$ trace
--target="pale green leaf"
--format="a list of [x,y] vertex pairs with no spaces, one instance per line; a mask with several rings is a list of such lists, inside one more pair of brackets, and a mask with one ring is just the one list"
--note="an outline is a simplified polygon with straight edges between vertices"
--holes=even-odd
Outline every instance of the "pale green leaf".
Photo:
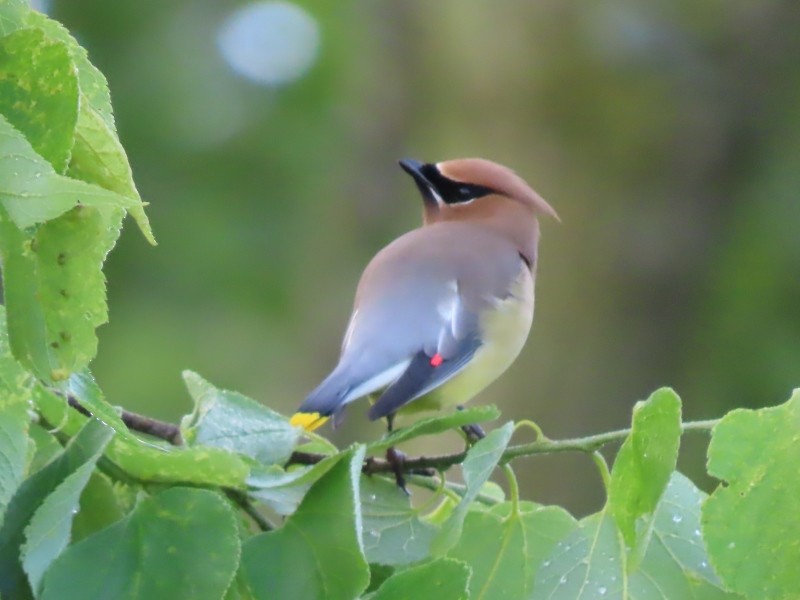
[[82,104],[87,104],[99,114],[111,131],[115,131],[109,88],[105,76],[89,61],[87,52],[61,24],[36,11],[28,11],[25,15],[24,24],[29,27],[35,27],[41,29],[49,39],[59,41],[66,46],[77,69],[79,86],[82,97]]
[[402,565],[418,562],[428,557],[430,544],[437,530],[433,525],[420,519],[417,510],[411,507],[410,499],[394,482],[378,476],[362,476],[360,493],[362,510],[364,551],[369,562],[387,565]]
[[485,600],[516,600],[527,596],[530,578],[530,566],[526,558],[525,530],[520,515],[512,513],[504,519],[490,512],[470,512],[463,521],[463,533],[447,556],[466,563],[472,569],[472,576],[469,583],[470,598]]
[[457,541],[461,534],[463,522],[470,505],[475,499],[484,483],[488,480],[500,460],[513,432],[513,423],[510,422],[500,428],[492,431],[470,448],[462,465],[466,489],[464,496],[443,525],[439,533],[434,539],[431,546],[431,552],[435,555],[444,555]]
[[69,52],[64,44],[45,38],[44,32],[38,29],[21,29],[0,40],[0,113],[18,130],[24,134],[34,151],[49,162],[56,172],[63,173],[69,160],[78,112],[78,80]]
[[240,551],[240,546],[235,517],[228,503],[217,493],[207,490],[175,487],[143,500],[130,515],[121,521],[74,544],[54,562],[44,578],[43,600],[106,600],[112,598],[131,600],[151,600],[159,598],[190,598],[194,600],[219,600],[234,579]]
[[532,600],[540,600],[560,598],[574,600],[594,600],[600,598],[612,600],[624,600],[625,572],[624,567],[625,555],[622,537],[612,517],[603,511],[581,521],[580,526],[556,544],[552,553],[541,565],[535,578]]
[[364,451],[363,446],[347,452],[322,478],[314,484],[295,513],[289,517],[280,529],[252,537],[244,544],[242,560],[243,573],[250,591],[256,599],[352,600],[366,589],[369,579],[369,570],[361,545],[361,509],[359,499],[359,483]]
[[633,410],[632,430],[620,449],[612,468],[608,494],[608,507],[629,546],[633,546],[636,539],[636,523],[639,518],[652,514],[667,484],[676,464],[681,432],[681,406],[679,397],[669,388],[663,388],[653,393],[647,401],[637,403]]
[[28,0],[4,0],[0,5],[0,36],[4,36],[8,35],[21,27],[27,14],[31,12]]
[[[131,476],[142,481],[189,484],[243,488],[251,468],[243,458],[222,449],[206,447],[187,448],[158,444],[140,439],[122,428],[106,450],[106,456]],[[34,400],[38,410],[48,422],[58,426],[66,435],[74,435],[86,418],[75,410],[68,407],[64,399],[43,388],[34,390]]]
[[196,404],[193,413],[183,420],[181,427],[184,439],[191,445],[219,447],[248,456],[265,465],[277,464],[282,465],[287,462],[293,451],[300,434],[298,429],[290,425],[287,418],[249,398],[235,392],[218,389],[195,373],[186,370],[183,375],[187,387]]
[[137,201],[137,203],[127,207],[148,242],[155,245],[156,243],[138,191],[133,180],[131,168],[124,150],[115,132],[94,108],[87,102],[83,102],[80,108],[69,170],[69,176],[88,182]]
[[26,541],[21,549],[22,568],[27,575],[31,588],[37,596],[41,590],[41,583],[44,573],[56,557],[65,549],[69,542],[73,518],[78,509],[80,497],[103,451],[113,435],[113,431],[94,419],[86,426],[99,428],[103,433],[95,447],[95,451],[76,470],[71,473],[48,495],[36,510],[24,532]]
[[738,597],[723,590],[719,580],[711,568],[701,533],[700,518],[700,509],[706,495],[695,487],[691,481],[680,473],[674,472],[653,517],[654,526],[644,559],[629,578],[628,587],[632,600],[669,600],[676,598],[691,600],[706,600]]
[[426,598],[433,600],[466,600],[470,598],[467,587],[470,576],[470,569],[464,563],[446,558],[440,558],[427,563],[406,569],[389,577],[371,598],[371,600],[416,600]]
[[27,460],[29,417],[27,413],[34,379],[17,362],[11,354],[6,329],[6,321],[5,308],[0,304],[0,525],[2,521],[6,506],[23,479]]
[[141,204],[140,200],[115,193],[98,186],[57,174],[49,162],[36,153],[24,136],[10,124],[6,118],[0,115],[0,202],[16,226],[22,229],[54,219],[79,205],[88,207],[129,209]]
[[388,448],[417,437],[437,434],[466,425],[494,420],[498,418],[501,413],[494,405],[473,407],[447,414],[434,416],[419,420],[406,427],[399,428],[383,438],[369,444],[366,451],[371,454],[384,451]]
[[31,518],[42,503],[63,481],[88,461],[95,460],[96,455],[107,443],[113,431],[98,421],[92,420],[74,437],[61,455],[42,469],[24,481],[9,504],[4,522],[0,531],[0,596],[17,599],[32,598],[29,584],[19,561],[20,549],[25,540],[24,531]]
[[253,469],[247,480],[249,494],[263,503],[280,515],[290,515],[295,511],[312,485],[332,468],[340,459],[342,455],[338,454],[326,458],[313,466],[294,466],[286,470],[278,466]]
[[800,456],[800,390],[795,390],[789,401],[777,407],[754,410],[736,410],[728,413],[714,429],[708,452],[708,470],[710,474],[724,481],[705,502],[702,512],[703,530],[711,560],[718,574],[730,589],[760,600],[796,597],[800,588],[798,565],[800,561]]

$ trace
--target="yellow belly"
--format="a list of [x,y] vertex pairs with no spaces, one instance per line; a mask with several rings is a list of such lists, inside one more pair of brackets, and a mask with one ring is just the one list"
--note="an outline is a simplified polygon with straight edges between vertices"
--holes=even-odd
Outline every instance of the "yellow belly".
[[424,411],[439,410],[464,404],[498,378],[513,362],[519,354],[527,338],[533,318],[534,298],[534,288],[531,274],[527,268],[523,268],[513,285],[507,298],[497,301],[495,310],[489,311],[481,320],[480,324],[483,343],[467,366],[451,379],[425,396],[417,399],[400,409],[399,415],[407,415]]

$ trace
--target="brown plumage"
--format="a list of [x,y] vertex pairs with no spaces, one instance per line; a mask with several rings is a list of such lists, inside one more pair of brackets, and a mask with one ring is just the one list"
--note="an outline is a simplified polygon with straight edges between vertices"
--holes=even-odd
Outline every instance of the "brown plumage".
[[383,389],[383,393],[368,413],[373,418],[463,404],[501,374],[515,360],[528,334],[533,314],[533,289],[539,233],[538,216],[543,214],[558,219],[555,211],[512,170],[487,160],[472,158],[429,164],[404,159],[400,164],[414,179],[424,200],[424,226],[403,235],[378,253],[367,266],[358,287],[355,303],[337,367],[306,399],[291,422],[312,430],[332,415],[340,414],[348,402]]

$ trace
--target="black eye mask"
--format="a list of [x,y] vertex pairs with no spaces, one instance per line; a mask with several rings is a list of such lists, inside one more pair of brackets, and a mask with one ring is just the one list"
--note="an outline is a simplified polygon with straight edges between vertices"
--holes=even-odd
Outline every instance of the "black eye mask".
[[454,204],[468,202],[477,198],[491,194],[496,193],[496,191],[484,186],[455,181],[443,176],[433,164],[426,164],[419,170],[445,204]]

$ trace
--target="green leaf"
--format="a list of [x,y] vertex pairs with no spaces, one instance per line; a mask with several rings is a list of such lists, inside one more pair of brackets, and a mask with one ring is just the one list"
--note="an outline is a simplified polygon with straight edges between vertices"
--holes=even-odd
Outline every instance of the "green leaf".
[[403,565],[421,561],[428,557],[430,544],[437,530],[434,526],[419,519],[419,511],[411,507],[410,498],[392,481],[376,476],[362,476],[360,492],[362,510],[364,551],[369,562],[386,565]]
[[0,40],[0,111],[13,126],[25,135],[35,151],[47,160],[57,172],[64,172],[69,159],[78,112],[78,79],[66,45],[47,39],[40,29],[21,29]]
[[254,469],[247,481],[250,495],[262,502],[280,515],[289,515],[295,512],[313,483],[320,479],[324,475],[339,461],[341,455],[333,455],[312,466],[293,466],[288,471],[275,465],[264,469]]
[[636,539],[636,523],[639,518],[652,514],[675,468],[680,440],[681,428],[681,403],[677,395],[670,388],[663,388],[653,393],[647,401],[637,403],[634,408],[632,430],[620,449],[612,469],[608,495],[608,507],[629,546],[633,546]]
[[[59,41],[67,47],[72,61],[76,65],[80,92],[80,107],[69,169],[69,175],[139,201],[140,197],[133,181],[130,167],[126,154],[117,137],[115,127],[107,81],[100,71],[90,63],[86,52],[63,26],[40,13],[32,12],[26,18],[27,25],[39,28],[47,34],[48,38]],[[137,204],[128,208],[148,242],[156,244],[142,204]]]
[[24,532],[26,540],[21,550],[22,567],[27,575],[31,587],[37,596],[41,590],[41,583],[43,575],[52,562],[69,544],[73,517],[78,510],[80,496],[90,477],[100,456],[113,435],[113,431],[100,422],[93,420],[86,425],[90,428],[95,428],[99,431],[94,453],[90,456],[74,471],[65,478],[44,500],[34,514]]
[[107,124],[95,109],[84,102],[79,113],[71,162],[69,168],[69,175],[76,178],[102,187],[137,201],[137,203],[128,208],[143,234],[149,243],[156,244],[152,231],[137,189],[133,180],[132,171],[125,152],[116,134]]
[[797,567],[800,562],[800,483],[798,468],[800,464],[800,389],[795,391],[788,402],[777,407],[757,410],[733,410],[714,428],[708,452],[708,472],[723,481],[705,503],[702,510],[703,530],[711,560],[718,574],[729,588],[753,598],[765,599],[795,597],[800,587]]
[[57,174],[50,163],[35,152],[31,145],[20,132],[13,127],[6,118],[0,115],[0,202],[16,226],[22,229],[54,219],[80,204],[87,207],[118,208],[128,209],[142,204],[139,200],[121,195],[92,184]]
[[184,439],[192,445],[219,447],[248,456],[266,465],[278,464],[283,465],[288,461],[299,437],[299,430],[289,424],[288,419],[253,400],[238,393],[218,389],[195,373],[186,370],[183,375],[187,387],[196,404],[192,414],[183,419],[181,426]]
[[29,432],[30,441],[35,444],[35,449],[32,457],[29,458],[29,463],[27,468],[27,472],[29,476],[42,468],[58,455],[64,449],[53,434],[46,430],[40,424],[31,424]]
[[525,531],[520,515],[513,513],[504,519],[489,512],[470,512],[463,521],[463,534],[447,555],[468,564],[473,572],[469,584],[470,598],[477,599],[507,600],[525,598],[529,587],[530,573],[525,550]]
[[563,598],[573,600],[585,600],[601,598],[612,600],[623,600],[625,587],[624,572],[625,555],[622,537],[613,519],[605,510],[583,520],[579,527],[555,545],[554,550],[542,564],[535,578],[532,600]]
[[470,569],[463,563],[452,559],[440,558],[395,574],[388,578],[371,598],[371,600],[415,600],[426,596],[438,600],[466,600],[470,597],[467,591],[467,586],[470,576]]
[[15,356],[45,381],[59,381],[67,378],[70,373],[83,369],[95,357],[97,345],[95,328],[106,322],[108,317],[105,299],[105,281],[101,268],[105,255],[103,248],[98,246],[98,239],[105,234],[103,219],[96,209],[85,208],[74,210],[39,227],[33,238],[28,238],[8,222],[3,222],[1,232],[5,262],[4,279],[9,320],[9,332]]
[[463,522],[470,505],[479,493],[482,486],[487,481],[498,464],[513,432],[513,423],[510,422],[500,428],[492,431],[470,448],[462,465],[464,477],[467,488],[464,495],[431,544],[431,551],[433,555],[444,555],[457,541],[461,534]]
[[56,560],[44,578],[43,600],[105,600],[111,598],[151,600],[155,598],[191,598],[195,600],[219,600],[233,581],[240,552],[240,546],[235,517],[227,502],[218,494],[207,490],[175,487],[143,500],[130,515],[121,521],[73,545]]
[[700,508],[706,495],[695,487],[691,481],[680,473],[674,472],[653,517],[654,528],[644,559],[635,571],[630,575],[628,587],[631,598],[635,600],[670,600],[674,598],[704,600],[715,598],[732,598],[737,597],[722,590],[720,582],[710,566],[700,528]]
[[[528,598],[533,589],[535,577],[541,565],[552,553],[557,543],[578,527],[578,522],[565,510],[558,506],[544,506],[522,500],[520,504],[521,520],[525,535],[525,551],[528,575]],[[491,507],[489,512],[507,519],[511,514],[512,504],[508,502]]]
[[9,501],[23,480],[27,459],[29,418],[27,412],[34,380],[17,362],[11,354],[6,329],[6,321],[5,308],[0,304],[0,524]]
[[4,0],[0,5],[0,36],[5,36],[10,34],[21,26],[27,14],[31,12],[28,0]]
[[[79,510],[73,519],[72,530],[72,539],[73,543],[111,525],[125,516],[125,512],[122,507],[114,487],[107,477],[96,471],[91,476],[80,497],[80,503]],[[117,484],[119,488],[123,484]]]
[[243,549],[242,566],[249,589],[256,599],[351,600],[366,589],[369,579],[369,569],[361,547],[361,509],[359,499],[359,484],[364,448],[360,446],[343,454],[333,467],[312,486],[298,509],[279,530],[254,536],[246,542]]
[[24,529],[42,503],[61,483],[88,461],[96,460],[96,456],[108,442],[113,431],[98,421],[92,420],[77,435],[58,458],[24,481],[9,504],[3,525],[0,529],[0,596],[17,599],[31,597],[30,588],[19,561],[19,551],[24,541]]
[[[684,475],[674,473],[656,508],[652,521],[651,535],[647,537],[641,560],[636,565],[627,559],[623,540],[615,521],[605,510],[583,520],[578,527],[557,543],[541,565],[535,579],[533,598],[625,598],[629,600],[730,600],[738,597],[723,590],[709,564],[700,530],[700,508],[704,495]],[[541,532],[541,524],[532,524],[526,532]],[[531,556],[531,540],[528,536],[528,551]]]
[[382,439],[368,444],[367,452],[372,454],[384,451],[388,448],[417,437],[436,434],[466,425],[494,420],[500,416],[500,412],[494,405],[473,407],[443,415],[439,415],[419,420],[408,426],[396,430]]
[[27,11],[24,21],[26,26],[40,28],[49,39],[59,41],[67,47],[71,58],[77,69],[79,86],[82,97],[81,104],[87,104],[98,113],[111,131],[115,131],[109,88],[105,77],[89,60],[86,50],[79,44],[61,24],[36,11]]
[[[158,444],[140,439],[125,429],[120,429],[106,451],[106,457],[116,464],[132,477],[142,481],[153,482],[176,483],[243,488],[250,471],[249,466],[242,457],[221,449],[201,447],[189,448]],[[62,397],[40,387],[34,392],[34,400],[38,409],[48,422],[57,426],[67,435],[74,435],[86,418],[68,406]]]

